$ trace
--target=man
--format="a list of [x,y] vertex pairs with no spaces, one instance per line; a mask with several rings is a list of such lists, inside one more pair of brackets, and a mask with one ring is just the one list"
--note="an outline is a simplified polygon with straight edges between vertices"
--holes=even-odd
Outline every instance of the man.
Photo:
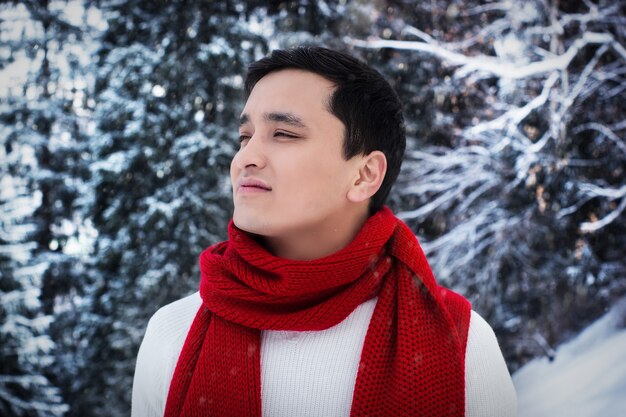
[[419,244],[408,228],[383,204],[399,172],[406,142],[399,98],[379,73],[348,55],[323,48],[307,47],[277,51],[250,66],[245,83],[246,103],[240,118],[240,147],[231,164],[234,210],[228,240],[206,250],[200,257],[202,275],[199,292],[160,309],[150,321],[138,356],[133,389],[133,416],[406,416],[511,416],[516,414],[516,394],[492,329],[461,296],[437,286]]

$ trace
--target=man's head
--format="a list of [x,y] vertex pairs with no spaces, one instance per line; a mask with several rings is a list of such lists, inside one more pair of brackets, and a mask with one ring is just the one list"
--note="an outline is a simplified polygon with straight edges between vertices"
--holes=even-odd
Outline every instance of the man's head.
[[269,247],[282,257],[311,258],[341,249],[358,231],[369,214],[381,207],[398,173],[405,146],[405,140],[399,100],[391,88],[378,73],[350,56],[321,48],[299,48],[294,50],[276,51],[250,66],[245,86],[246,102],[240,118],[240,133],[241,147],[233,159],[231,170],[235,211],[233,217],[235,224],[244,230],[263,236]]
[[345,128],[343,150],[345,159],[349,159],[356,155],[369,153],[376,150],[382,151],[387,159],[387,171],[379,190],[371,199],[370,210],[373,213],[383,206],[392,187],[399,173],[406,146],[405,131],[401,103],[396,93],[380,73],[361,61],[347,54],[325,48],[309,46],[286,50],[275,50],[269,55],[250,65],[245,82],[245,98],[247,99],[257,82],[269,73],[285,69],[298,69],[315,73],[332,82],[335,87],[328,103],[328,110],[342,122]]

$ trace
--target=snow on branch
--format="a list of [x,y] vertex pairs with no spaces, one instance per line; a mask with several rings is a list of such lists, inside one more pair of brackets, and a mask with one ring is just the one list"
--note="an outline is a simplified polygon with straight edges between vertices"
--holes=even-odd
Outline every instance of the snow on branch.
[[465,75],[472,72],[484,72],[500,78],[521,79],[554,71],[565,70],[581,49],[590,44],[609,44],[618,54],[622,59],[626,60],[626,50],[614,38],[611,34],[606,33],[586,32],[569,47],[563,54],[550,57],[524,65],[504,60],[493,56],[483,55],[469,56],[449,50],[445,45],[432,41],[425,42],[376,39],[362,40],[345,37],[344,42],[357,47],[372,49],[388,48],[393,49],[420,52],[432,55],[451,65],[460,67],[458,75]]
[[577,134],[583,131],[588,130],[594,130],[601,134],[612,142],[626,155],[626,144],[624,144],[624,140],[620,138],[610,128],[600,123],[595,122],[591,122],[578,126],[574,129],[573,128],[573,133]]
[[586,86],[588,80],[595,68],[599,61],[601,57],[608,49],[608,45],[604,45],[598,49],[591,60],[587,63],[574,87],[572,89],[569,95],[565,98],[563,106],[560,112],[562,117],[569,109],[569,108],[574,102],[583,92]]
[[470,128],[467,132],[470,136],[477,135],[485,131],[498,130],[503,129],[512,124],[515,126],[524,119],[534,110],[540,107],[546,103],[549,97],[550,92],[555,83],[558,79],[558,72],[555,71],[550,74],[543,87],[541,94],[536,97],[525,105],[521,107],[517,107],[510,110],[495,119],[478,124]]
[[[462,271],[472,275],[474,284],[480,282],[484,285],[489,285],[490,277],[495,272],[500,258],[507,253],[509,241],[503,238],[509,231],[518,226],[521,220],[518,216],[512,216],[500,207],[497,202],[492,201],[481,207],[479,211],[455,226],[448,232],[433,240],[422,242],[422,246],[426,254],[436,262],[436,268],[441,279],[447,279]],[[487,250],[490,254],[491,263],[477,268],[472,264],[482,257]]]
[[612,5],[601,10],[595,5],[586,1],[590,13],[581,13],[565,14],[557,20],[561,28],[573,23],[587,25],[593,22],[601,21],[613,15],[618,15],[620,11],[620,5]]
[[406,175],[403,175],[400,195],[421,195],[425,193],[430,193],[432,197],[427,203],[413,210],[398,213],[398,217],[406,221],[421,218],[438,210],[446,209],[460,201],[464,210],[481,195],[497,185],[498,181],[496,173],[489,168],[492,162],[490,153],[485,149],[478,146],[474,146],[452,150],[447,150],[438,155],[432,152],[414,151],[407,153],[407,160],[405,164]]
[[619,188],[600,187],[594,184],[586,183],[581,185],[581,191],[585,193],[590,197],[603,197],[612,200],[621,199],[621,203],[608,214],[599,220],[588,222],[581,223],[580,230],[585,233],[589,233],[597,231],[606,226],[618,218],[622,212],[626,209],[626,185]]
[[[14,410],[20,409],[26,412],[31,411],[39,412],[38,415],[46,414],[53,416],[62,416],[69,410],[69,406],[65,404],[60,403],[60,398],[56,389],[49,387],[47,379],[39,375],[19,376],[19,377],[0,375],[0,399],[10,403]],[[5,388],[4,383],[9,383],[13,384],[17,383],[23,386],[29,386],[36,385],[46,389],[49,393],[53,394],[52,399],[59,402],[50,404],[42,401],[25,401]]]
[[[479,39],[491,36],[497,37],[502,35],[510,26],[510,22],[505,19],[499,19],[486,26],[476,33],[467,38],[460,41],[446,43],[446,49],[453,51],[466,48],[476,43]],[[406,25],[402,30],[402,35],[412,35],[427,43],[433,43],[438,44],[438,41],[425,32],[411,25]]]

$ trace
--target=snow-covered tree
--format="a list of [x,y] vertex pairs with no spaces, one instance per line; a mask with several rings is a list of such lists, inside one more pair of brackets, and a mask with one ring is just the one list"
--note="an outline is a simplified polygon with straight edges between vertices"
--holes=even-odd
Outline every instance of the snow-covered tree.
[[136,353],[149,317],[161,306],[196,290],[199,280],[197,257],[204,248],[225,238],[226,226],[230,215],[230,189],[227,181],[230,156],[234,151],[238,113],[240,109],[242,74],[247,63],[267,49],[263,38],[246,27],[250,19],[262,27],[265,18],[261,12],[245,16],[245,8],[233,2],[170,2],[134,1],[102,3],[109,24],[97,56],[99,69],[96,81],[96,102],[94,118],[98,127],[89,144],[95,162],[91,169],[94,194],[89,215],[98,233],[90,269],[89,312],[83,318],[93,326],[86,345],[71,415],[128,415]]
[[[6,109],[2,109],[0,132],[0,157],[2,161],[0,168],[0,226],[0,414],[7,416],[60,416],[67,409],[57,388],[46,375],[45,370],[52,363],[54,344],[48,333],[51,315],[43,313],[40,299],[42,278],[49,264],[36,256],[37,244],[31,238],[38,226],[33,215],[35,210],[41,203],[41,193],[34,190],[28,178],[21,176],[35,167],[36,159],[25,160],[29,154],[32,158],[33,149],[27,144],[19,143],[5,124]],[[13,102],[7,99],[1,107]]]
[[623,104],[626,67],[624,3],[606,0],[571,2],[552,0],[466,1],[247,1],[32,1],[0,3],[0,416],[128,415],[135,355],[149,317],[159,307],[198,288],[197,258],[202,249],[224,238],[231,210],[228,164],[235,150],[245,65],[273,48],[312,43],[350,50],[378,68],[393,83],[404,104],[409,144],[405,166],[389,203],[420,237],[439,279],[471,298],[476,309],[494,325],[513,370],[532,356],[554,353],[551,348],[600,314],[613,299],[626,292],[625,143],[626,117]]
[[60,389],[61,381],[57,372],[56,358],[59,351],[52,326],[70,292],[80,286],[76,254],[80,224],[79,197],[84,191],[83,182],[87,173],[79,114],[84,108],[84,79],[78,72],[84,56],[76,44],[81,38],[80,24],[66,2],[33,1],[20,4],[2,4],[0,11],[1,60],[0,111],[0,153],[2,180],[0,199],[1,224],[0,249],[1,262],[0,293],[2,300],[0,311],[0,414],[10,416],[61,416],[69,409]]
[[440,279],[472,298],[475,307],[494,324],[513,370],[530,357],[553,352],[550,348],[597,317],[610,302],[626,291],[626,226],[625,147],[626,117],[623,100],[626,83],[626,18],[623,2],[602,1],[564,2],[546,0],[494,2],[427,2],[416,4],[392,1],[378,19],[378,37],[346,39],[378,62],[395,82],[406,105],[407,128],[413,140],[393,200],[401,215],[424,240],[424,247]]
[[300,31],[296,39],[310,41],[325,28],[323,23],[340,17],[328,4],[275,2],[269,6],[261,2],[171,2],[134,1],[100,3],[109,21],[98,56],[100,69],[96,80],[96,108],[97,134],[91,139],[91,153],[96,162],[92,166],[92,186],[95,191],[90,216],[98,233],[93,260],[90,313],[86,318],[93,326],[77,390],[81,395],[71,410],[74,415],[125,415],[128,411],[135,358],[148,319],[160,306],[197,290],[199,281],[198,257],[202,249],[226,238],[226,226],[231,215],[231,201],[228,169],[237,145],[238,118],[243,105],[242,84],[247,64],[263,55],[272,47],[289,45],[295,38],[282,35],[281,30]]

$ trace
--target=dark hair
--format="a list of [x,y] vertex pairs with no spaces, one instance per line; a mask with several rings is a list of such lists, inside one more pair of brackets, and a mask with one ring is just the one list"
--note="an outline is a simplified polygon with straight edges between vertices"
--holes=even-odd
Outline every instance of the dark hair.
[[334,83],[336,87],[330,99],[329,111],[344,123],[345,128],[344,149],[344,158],[349,159],[356,155],[365,155],[376,150],[383,151],[387,160],[387,171],[380,188],[372,198],[370,204],[371,214],[382,207],[399,173],[406,145],[405,129],[400,100],[393,89],[380,73],[363,62],[345,53],[320,47],[306,46],[292,49],[272,51],[269,55],[251,64],[248,69],[245,82],[245,99],[247,100],[257,82],[269,73],[285,69],[299,69],[315,73]]

